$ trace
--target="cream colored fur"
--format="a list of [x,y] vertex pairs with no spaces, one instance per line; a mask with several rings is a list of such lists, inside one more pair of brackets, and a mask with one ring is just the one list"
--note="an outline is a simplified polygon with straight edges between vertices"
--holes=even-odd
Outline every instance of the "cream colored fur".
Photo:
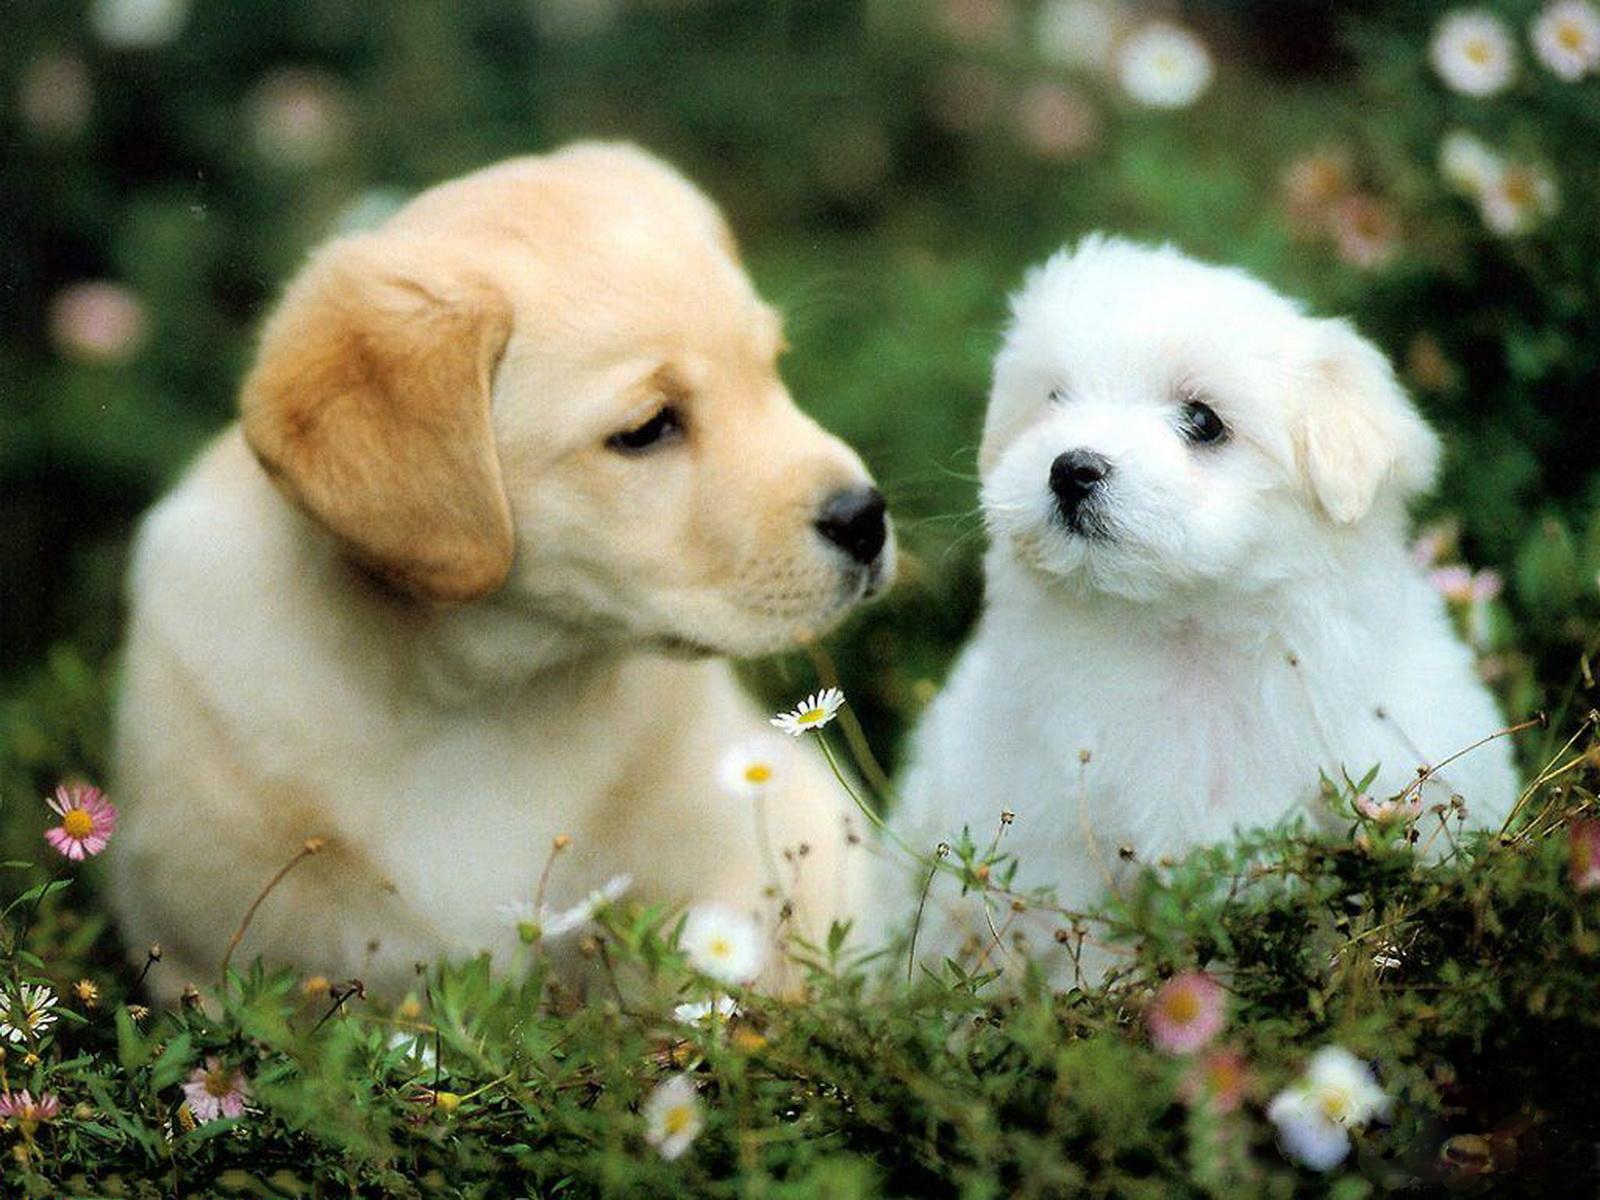
[[[504,962],[517,943],[496,909],[528,896],[558,834],[573,839],[552,873],[548,901],[569,904],[616,874],[632,874],[637,900],[724,900],[779,924],[748,802],[723,794],[717,759],[732,744],[766,736],[789,765],[768,813],[779,847],[809,846],[792,892],[795,925],[815,935],[859,902],[844,800],[823,768],[768,728],[717,655],[769,652],[817,636],[890,575],[893,544],[872,572],[853,564],[812,527],[819,507],[835,490],[868,482],[858,457],[796,410],[776,371],[781,323],[751,288],[716,208],[671,169],[631,147],[581,145],[550,156],[511,161],[426,192],[382,229],[319,249],[269,321],[243,398],[244,424],[227,430],[145,522],[137,541],[115,754],[115,788],[127,811],[111,859],[114,903],[130,946],[160,940],[166,956],[151,978],[158,993],[214,980],[229,937],[264,884],[309,837],[328,840],[263,902],[238,952],[398,994],[420,961],[490,949]],[[670,402],[684,417],[682,440],[633,456],[605,444]]]

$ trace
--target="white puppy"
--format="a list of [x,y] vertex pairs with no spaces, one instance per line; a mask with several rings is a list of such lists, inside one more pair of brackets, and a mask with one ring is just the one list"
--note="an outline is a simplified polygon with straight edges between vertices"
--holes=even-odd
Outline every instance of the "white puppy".
[[[1301,812],[1326,822],[1318,775],[1360,777],[1377,765],[1373,796],[1393,795],[1433,764],[1502,725],[1442,605],[1405,552],[1406,501],[1431,483],[1438,441],[1408,402],[1384,357],[1345,322],[1314,318],[1242,271],[1201,264],[1175,251],[1094,236],[1035,269],[1013,301],[1012,321],[996,367],[980,458],[982,506],[992,542],[987,559],[987,608],[977,632],[919,731],[897,826],[903,838],[929,849],[967,829],[982,847],[1014,812],[999,847],[1019,858],[1016,888],[1052,887],[1064,907],[1086,908],[1137,865]],[[1049,945],[1060,918],[983,913],[983,896],[963,896],[942,876],[929,901],[918,944],[931,961],[966,950],[969,964],[1009,959],[1019,932],[1035,948]],[[1508,742],[1501,738],[1448,765],[1426,789],[1429,805],[1460,793],[1472,824],[1499,823],[1513,802],[1516,784]]]

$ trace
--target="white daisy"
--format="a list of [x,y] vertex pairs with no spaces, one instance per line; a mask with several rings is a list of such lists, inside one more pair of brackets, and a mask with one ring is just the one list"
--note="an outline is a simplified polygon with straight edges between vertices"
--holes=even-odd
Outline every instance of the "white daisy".
[[745,799],[756,800],[771,792],[781,779],[789,749],[782,741],[770,736],[762,739],[754,739],[733,746],[723,754],[718,766],[718,778],[723,789],[730,794]]
[[622,874],[610,878],[602,887],[591,892],[583,901],[564,909],[552,910],[547,906],[537,909],[532,901],[522,900],[502,905],[498,910],[502,923],[517,929],[522,941],[528,943],[565,937],[585,927],[607,906],[619,900],[632,886],[632,875]]
[[726,905],[711,903],[690,908],[679,942],[681,948],[688,954],[690,965],[703,974],[726,984],[737,985],[748,983],[760,973],[767,957],[767,945],[759,925],[751,916]]
[[732,997],[724,995],[711,1000],[696,1002],[688,1002],[677,1005],[673,1010],[673,1016],[676,1021],[683,1024],[696,1024],[709,1022],[714,1018],[723,1021],[730,1020],[741,1012],[740,1007]]
[[1526,233],[1559,209],[1560,197],[1556,183],[1549,173],[1533,164],[1503,163],[1479,195],[1480,212],[1485,225],[1498,235],[1513,235]]
[[1149,107],[1173,109],[1186,107],[1194,103],[1210,85],[1214,72],[1211,55],[1203,42],[1188,29],[1163,21],[1155,21],[1144,26],[1123,43],[1117,57],[1117,74],[1122,87],[1133,99]]
[[791,736],[798,737],[808,731],[822,728],[832,721],[846,700],[841,690],[834,688],[826,688],[806,698],[790,712],[780,714],[771,719],[770,723]]
[[1463,130],[1455,130],[1446,134],[1440,144],[1438,163],[1441,175],[1449,186],[1462,193],[1476,197],[1488,187],[1502,169],[1502,160],[1489,146],[1475,136]]
[[1481,97],[1495,94],[1509,85],[1515,72],[1515,45],[1505,23],[1488,11],[1473,9],[1456,11],[1445,16],[1436,27],[1429,47],[1430,61],[1441,78],[1451,89],[1464,94]]
[[51,988],[44,985],[22,985],[20,1007],[15,999],[8,998],[6,1010],[0,1020],[0,1036],[20,1045],[58,1020],[54,1011],[58,998]]
[[1328,1046],[1316,1052],[1301,1078],[1274,1098],[1266,1113],[1277,1127],[1282,1148],[1292,1157],[1317,1170],[1327,1170],[1344,1159],[1349,1149],[1348,1131],[1387,1114],[1392,1101],[1379,1085],[1366,1063],[1340,1046]]
[[1576,81],[1600,68],[1600,10],[1586,0],[1557,0],[1542,11],[1532,25],[1531,38],[1537,58],[1554,74],[1566,81]]
[[644,1104],[643,1111],[646,1121],[645,1140],[657,1149],[663,1159],[670,1161],[677,1159],[687,1150],[703,1128],[704,1119],[694,1086],[688,1075],[678,1074],[670,1077],[655,1088]]

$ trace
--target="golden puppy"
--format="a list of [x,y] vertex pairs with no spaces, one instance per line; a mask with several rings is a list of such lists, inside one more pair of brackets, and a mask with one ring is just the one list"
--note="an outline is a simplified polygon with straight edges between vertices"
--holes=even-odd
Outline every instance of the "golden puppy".
[[311,837],[327,848],[295,867],[258,910],[239,953],[401,991],[418,960],[515,946],[500,908],[529,898],[556,837],[573,839],[553,871],[547,902],[557,908],[622,875],[640,900],[720,901],[773,920],[777,904],[749,802],[718,786],[718,763],[731,745],[756,739],[781,767],[768,807],[773,844],[809,847],[796,881],[780,881],[798,922],[814,934],[850,911],[856,866],[845,848],[846,802],[824,770],[768,728],[715,655],[768,653],[816,635],[890,579],[894,555],[881,500],[857,456],[798,411],[779,378],[780,318],[753,292],[719,211],[673,170],[633,147],[581,144],[546,157],[511,160],[424,193],[376,232],[334,240],[311,257],[269,319],[242,395],[242,415],[143,524],[131,576],[131,618],[115,748],[116,786],[129,811],[112,860],[115,904],[130,945],[164,944],[158,991],[214,979],[231,934],[265,883]]

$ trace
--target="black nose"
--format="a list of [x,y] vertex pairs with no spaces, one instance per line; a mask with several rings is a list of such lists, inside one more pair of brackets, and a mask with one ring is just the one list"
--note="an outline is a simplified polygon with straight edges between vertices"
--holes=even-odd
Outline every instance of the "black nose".
[[824,537],[842,549],[856,561],[864,565],[872,563],[883,549],[887,537],[886,506],[883,496],[874,488],[869,486],[852,489],[835,494],[826,501],[816,522],[816,528]]
[[1063,514],[1069,517],[1073,516],[1085,499],[1091,495],[1111,472],[1113,466],[1103,455],[1083,449],[1065,451],[1055,459],[1051,466],[1049,483]]

